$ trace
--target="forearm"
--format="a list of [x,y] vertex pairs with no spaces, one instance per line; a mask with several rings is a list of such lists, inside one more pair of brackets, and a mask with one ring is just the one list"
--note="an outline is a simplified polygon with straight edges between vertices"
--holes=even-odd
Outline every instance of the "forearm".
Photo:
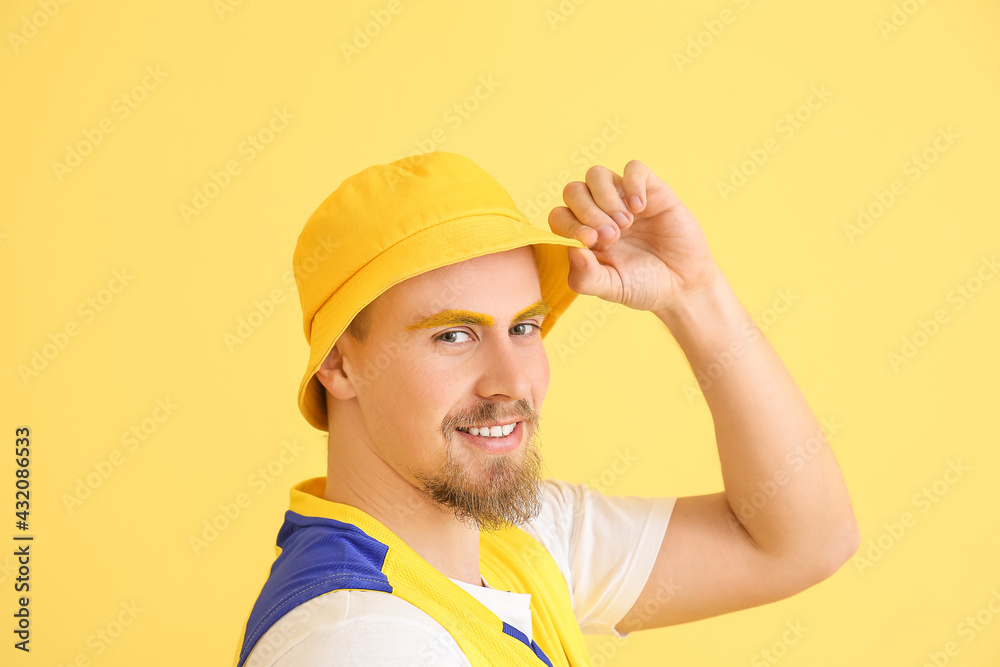
[[816,418],[784,364],[735,295],[721,270],[712,285],[675,303],[669,312],[655,312],[681,346],[701,387],[712,415],[727,500],[739,524],[762,551],[774,557],[793,561],[848,558],[855,548],[857,527],[841,471]]

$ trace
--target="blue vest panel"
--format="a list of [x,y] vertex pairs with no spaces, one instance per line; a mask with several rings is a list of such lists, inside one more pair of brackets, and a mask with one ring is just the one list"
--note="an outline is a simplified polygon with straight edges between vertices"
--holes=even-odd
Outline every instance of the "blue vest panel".
[[381,570],[388,548],[353,525],[327,518],[309,517],[287,510],[276,543],[281,550],[250,614],[238,665],[242,667],[255,645],[275,622],[297,606],[317,596],[339,589],[361,589],[392,593],[392,587]]

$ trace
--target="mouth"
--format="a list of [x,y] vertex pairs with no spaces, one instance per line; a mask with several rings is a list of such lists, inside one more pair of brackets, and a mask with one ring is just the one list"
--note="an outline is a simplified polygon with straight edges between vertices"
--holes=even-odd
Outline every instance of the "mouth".
[[486,452],[499,454],[508,452],[517,448],[521,441],[523,432],[523,421],[518,421],[513,423],[513,427],[507,435],[502,435],[502,429],[500,436],[484,435],[474,435],[468,430],[456,429],[456,432],[467,442]]

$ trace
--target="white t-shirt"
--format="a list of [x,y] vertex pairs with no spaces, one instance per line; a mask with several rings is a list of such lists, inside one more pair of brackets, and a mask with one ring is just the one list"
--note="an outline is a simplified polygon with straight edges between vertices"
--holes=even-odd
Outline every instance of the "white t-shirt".
[[[574,613],[583,633],[623,636],[614,627],[634,605],[650,574],[677,499],[604,495],[585,486],[548,478],[543,483],[542,509],[536,518],[520,527],[548,549],[567,581]],[[316,597],[290,610],[265,633],[245,663],[247,667],[345,667],[350,665],[472,667],[454,639],[435,619],[402,598],[376,591],[337,590]],[[530,594],[515,593],[453,581],[506,621],[531,638]]]

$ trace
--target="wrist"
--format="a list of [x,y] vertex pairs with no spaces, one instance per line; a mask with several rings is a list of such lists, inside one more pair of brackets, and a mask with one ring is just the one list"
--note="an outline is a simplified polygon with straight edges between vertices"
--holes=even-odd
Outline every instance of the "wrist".
[[699,287],[681,292],[673,296],[670,302],[651,310],[671,331],[687,329],[696,326],[700,323],[715,319],[723,312],[725,305],[734,299],[735,295],[722,269],[716,268],[715,275],[708,281]]
[[756,338],[756,326],[720,270],[711,282],[674,300],[670,308],[656,311],[657,316],[669,330],[695,371],[706,368],[722,356],[738,353],[742,346],[750,345]]

